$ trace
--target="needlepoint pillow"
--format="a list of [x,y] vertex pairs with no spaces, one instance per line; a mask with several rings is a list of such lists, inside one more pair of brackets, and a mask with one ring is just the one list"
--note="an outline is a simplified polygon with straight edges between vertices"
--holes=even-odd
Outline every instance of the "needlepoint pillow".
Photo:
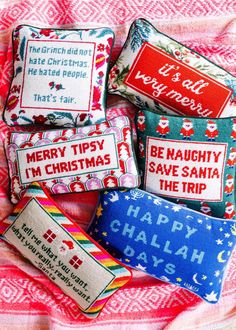
[[180,200],[190,207],[198,211],[222,218],[230,219],[235,218],[235,189],[234,191],[235,180],[236,146],[234,140],[234,132],[236,132],[235,118],[210,119],[161,115],[145,109],[145,111],[140,110],[137,115],[136,120],[139,145],[139,166],[143,173],[143,184],[144,190],[169,198],[173,201]]
[[114,256],[127,265],[145,272],[150,275],[189,290],[210,303],[216,303],[219,299],[226,267],[236,243],[236,222],[207,216],[195,211],[170,202],[139,189],[130,189],[132,190],[105,192],[101,193],[100,204],[95,219],[87,232]]
[[10,178],[11,202],[16,203],[20,198],[22,193],[29,184],[35,181],[41,181],[48,190],[50,194],[55,194],[101,190],[109,188],[113,189],[117,187],[133,188],[139,186],[140,180],[138,169],[136,163],[136,158],[133,147],[132,135],[129,118],[125,116],[121,116],[99,124],[82,127],[53,130],[30,133],[26,132],[11,132],[6,139],[5,144],[6,153],[8,160]]
[[111,50],[114,39],[114,33],[110,28],[87,29],[57,29],[51,28],[43,29],[26,25],[20,25],[13,32],[13,42],[14,74],[5,107],[4,117],[7,124],[11,126],[17,125],[42,124],[71,127],[98,123],[105,120],[106,88],[107,72]]
[[228,72],[216,65],[199,54],[160,32],[152,25],[147,21],[143,19],[137,19],[133,23],[130,29],[127,39],[119,57],[109,73],[109,93],[123,96],[139,107],[147,106],[158,112],[162,111],[172,114],[180,114],[185,116],[204,117],[226,117],[235,115],[236,79]]
[[6,240],[14,246],[52,281],[56,284],[69,296],[77,303],[82,311],[87,317],[92,318],[96,317],[104,306],[109,298],[121,287],[127,283],[131,278],[131,273],[111,256],[92,239],[75,223],[65,214],[63,213],[57,205],[47,194],[39,183],[33,183],[27,190],[21,200],[17,205],[10,216],[1,222],[1,233]]

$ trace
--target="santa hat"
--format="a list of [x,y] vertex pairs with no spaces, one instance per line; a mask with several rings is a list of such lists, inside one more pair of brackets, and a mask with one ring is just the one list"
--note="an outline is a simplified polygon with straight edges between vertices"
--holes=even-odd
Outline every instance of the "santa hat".
[[70,249],[68,250],[72,250],[74,247],[73,243],[74,242],[70,241],[63,240],[62,243],[63,243]]
[[226,178],[226,180],[232,180],[233,178],[233,176],[229,174],[228,174]]
[[207,124],[212,125],[216,125],[216,123],[214,121],[210,120],[209,121],[208,119]]
[[230,153],[236,153],[236,148],[231,147],[230,149]]
[[162,121],[167,121],[168,123],[169,119],[163,116],[160,118],[160,121],[164,122]]
[[186,123],[191,123],[193,122],[189,119],[185,119],[187,118],[183,119],[183,122]]
[[226,208],[230,208],[234,206],[233,205],[231,202],[227,202],[226,203],[225,202]]
[[210,206],[205,202],[201,202],[201,208],[206,208],[210,209]]
[[145,117],[145,115],[143,111],[139,111],[138,117]]

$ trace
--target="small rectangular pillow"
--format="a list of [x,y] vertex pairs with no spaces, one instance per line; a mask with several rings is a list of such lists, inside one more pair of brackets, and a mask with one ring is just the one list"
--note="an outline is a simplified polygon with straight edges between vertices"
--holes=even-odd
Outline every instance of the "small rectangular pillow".
[[199,54],[160,32],[152,25],[144,19],[137,19],[132,24],[125,44],[116,62],[109,73],[109,93],[121,95],[139,107],[147,106],[158,112],[162,111],[172,114],[178,114],[197,117],[227,117],[235,115],[236,78],[226,71]]
[[100,204],[94,220],[88,231],[91,236],[109,251],[112,255],[131,267],[141,270],[161,280],[177,285],[194,293],[209,303],[216,303],[219,299],[223,283],[226,267],[236,243],[236,222],[232,221],[209,217],[193,210],[175,204],[156,196],[138,189],[132,189],[128,191],[101,192]]
[[60,209],[57,205],[47,194],[39,183],[33,183],[27,190],[21,200],[14,209],[12,214],[0,223],[1,233],[6,240],[13,245],[35,266],[43,272],[52,281],[57,285],[70,297],[76,302],[83,313],[90,318],[96,318],[108,300],[117,290],[128,282],[131,278],[131,273],[88,236],[85,232],[64,213]]
[[69,127],[86,125],[100,122],[105,120],[106,88],[107,72],[114,35],[110,28],[87,29],[67,29],[41,28],[25,25],[20,25],[13,32],[13,40],[14,74],[5,107],[4,117],[7,124],[11,126],[17,125],[44,124]]
[[133,188],[139,186],[140,180],[135,154],[133,148],[132,133],[129,118],[125,116],[121,116],[99,124],[77,128],[71,128],[36,132],[32,133],[22,132],[11,132],[8,136],[5,142],[6,153],[8,161],[10,178],[11,202],[16,203],[27,186],[34,181],[41,181],[48,190],[50,194],[54,194],[100,190],[109,188],[113,189],[117,187]]
[[194,209],[215,217],[230,219],[235,218],[235,192],[234,188],[235,180],[236,147],[235,143],[236,125],[236,118],[230,118],[214,119],[171,116],[157,114],[146,109],[145,111],[140,110],[137,115],[136,120],[139,143],[139,166],[143,173],[143,184],[144,190],[163,196],[170,198],[175,202],[181,200],[181,202]]

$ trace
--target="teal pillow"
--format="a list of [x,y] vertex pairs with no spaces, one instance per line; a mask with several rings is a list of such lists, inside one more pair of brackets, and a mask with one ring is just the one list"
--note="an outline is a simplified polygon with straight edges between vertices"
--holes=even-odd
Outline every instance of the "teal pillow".
[[235,118],[229,118],[215,119],[184,117],[161,115],[145,109],[144,111],[140,110],[136,117],[136,121],[139,146],[139,166],[143,173],[143,188],[148,191],[170,199],[175,202],[181,202],[198,211],[221,218],[231,219],[235,219],[235,193],[234,189],[235,177],[236,150],[235,139]]
[[199,54],[157,30],[154,26],[144,19],[138,19],[133,22],[130,28],[128,36],[120,55],[109,73],[109,85],[108,89],[109,93],[119,95],[126,98],[140,108],[147,106],[158,112],[166,112],[170,114],[180,114],[185,116],[204,117],[226,117],[235,115],[236,78],[226,71]]

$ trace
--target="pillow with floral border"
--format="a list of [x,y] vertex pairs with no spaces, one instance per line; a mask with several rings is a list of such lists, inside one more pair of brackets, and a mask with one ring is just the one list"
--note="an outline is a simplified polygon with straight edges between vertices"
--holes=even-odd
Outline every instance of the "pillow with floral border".
[[126,41],[122,50],[116,62],[110,71],[109,76],[109,85],[108,89],[109,93],[123,96],[140,108],[148,106],[157,112],[164,112],[172,114],[178,114],[186,116],[203,117],[228,117],[236,114],[235,104],[236,90],[236,78],[226,71],[199,54],[157,30],[154,26],[144,19],[137,19],[132,24]]
[[39,28],[27,25],[19,25],[13,32],[13,59],[14,73],[5,106],[4,117],[7,124],[11,126],[17,125],[44,124],[70,127],[98,123],[105,120],[106,94],[107,72],[112,47],[114,39],[114,32],[109,28],[85,29],[69,29]]

